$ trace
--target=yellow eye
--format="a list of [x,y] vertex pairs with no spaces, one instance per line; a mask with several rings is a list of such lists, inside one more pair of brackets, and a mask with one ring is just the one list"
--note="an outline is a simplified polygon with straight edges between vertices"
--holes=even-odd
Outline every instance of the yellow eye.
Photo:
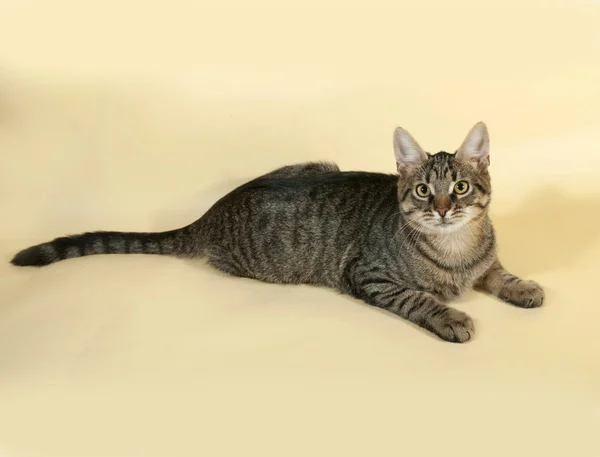
[[431,193],[430,189],[427,185],[423,184],[419,184],[416,188],[416,192],[418,196],[424,198],[428,197]]
[[454,192],[459,195],[464,194],[469,190],[469,184],[465,181],[460,181],[455,184],[454,188]]

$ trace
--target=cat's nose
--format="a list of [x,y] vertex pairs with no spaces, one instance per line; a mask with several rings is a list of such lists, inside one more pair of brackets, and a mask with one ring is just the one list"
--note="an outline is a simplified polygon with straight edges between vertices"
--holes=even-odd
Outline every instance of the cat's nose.
[[433,202],[433,207],[436,212],[443,218],[449,210],[451,204],[450,197],[444,194],[440,194],[435,196]]

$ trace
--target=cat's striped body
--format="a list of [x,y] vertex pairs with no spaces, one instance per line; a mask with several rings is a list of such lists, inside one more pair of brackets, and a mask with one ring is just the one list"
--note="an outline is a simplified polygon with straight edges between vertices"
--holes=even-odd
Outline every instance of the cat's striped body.
[[[494,231],[488,215],[491,192],[485,145],[486,130],[473,130],[456,155],[442,152],[432,156],[425,154],[408,134],[399,129],[396,134],[396,152],[399,175],[340,171],[336,165],[328,163],[309,163],[283,167],[243,185],[223,197],[197,221],[182,229],[159,233],[98,232],[62,238],[23,250],[13,258],[13,264],[42,266],[64,259],[92,254],[137,253],[172,255],[189,258],[207,257],[210,264],[230,274],[273,283],[308,284],[330,287],[402,316],[448,341],[463,342],[471,338],[474,324],[466,314],[449,307],[445,303],[477,285],[518,305],[529,307],[542,305],[543,291],[534,283],[520,280],[504,271],[497,260]],[[473,151],[468,149],[474,135],[479,142]]]

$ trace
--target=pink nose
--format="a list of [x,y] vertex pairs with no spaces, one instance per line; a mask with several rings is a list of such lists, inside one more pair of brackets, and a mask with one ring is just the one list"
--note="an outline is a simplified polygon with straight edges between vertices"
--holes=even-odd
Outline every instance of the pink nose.
[[436,211],[443,217],[444,217],[448,210],[448,208],[436,208]]

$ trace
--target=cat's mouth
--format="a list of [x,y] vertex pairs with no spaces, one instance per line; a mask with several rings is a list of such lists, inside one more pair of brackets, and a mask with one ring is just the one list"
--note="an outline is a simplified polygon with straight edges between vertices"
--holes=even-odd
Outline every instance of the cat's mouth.
[[467,215],[455,213],[448,214],[443,217],[434,213],[423,213],[420,218],[413,221],[422,232],[427,232],[431,234],[447,234],[455,231],[461,228],[467,224],[470,218]]
[[468,217],[462,210],[451,210],[443,216],[439,215],[434,212],[432,215],[433,219],[433,224],[437,227],[447,228],[455,226],[460,226],[464,225],[467,221]]
[[446,214],[445,216],[441,216],[433,212],[432,217],[432,225],[436,226],[437,227],[447,227],[452,225],[456,223],[456,219],[453,214]]

